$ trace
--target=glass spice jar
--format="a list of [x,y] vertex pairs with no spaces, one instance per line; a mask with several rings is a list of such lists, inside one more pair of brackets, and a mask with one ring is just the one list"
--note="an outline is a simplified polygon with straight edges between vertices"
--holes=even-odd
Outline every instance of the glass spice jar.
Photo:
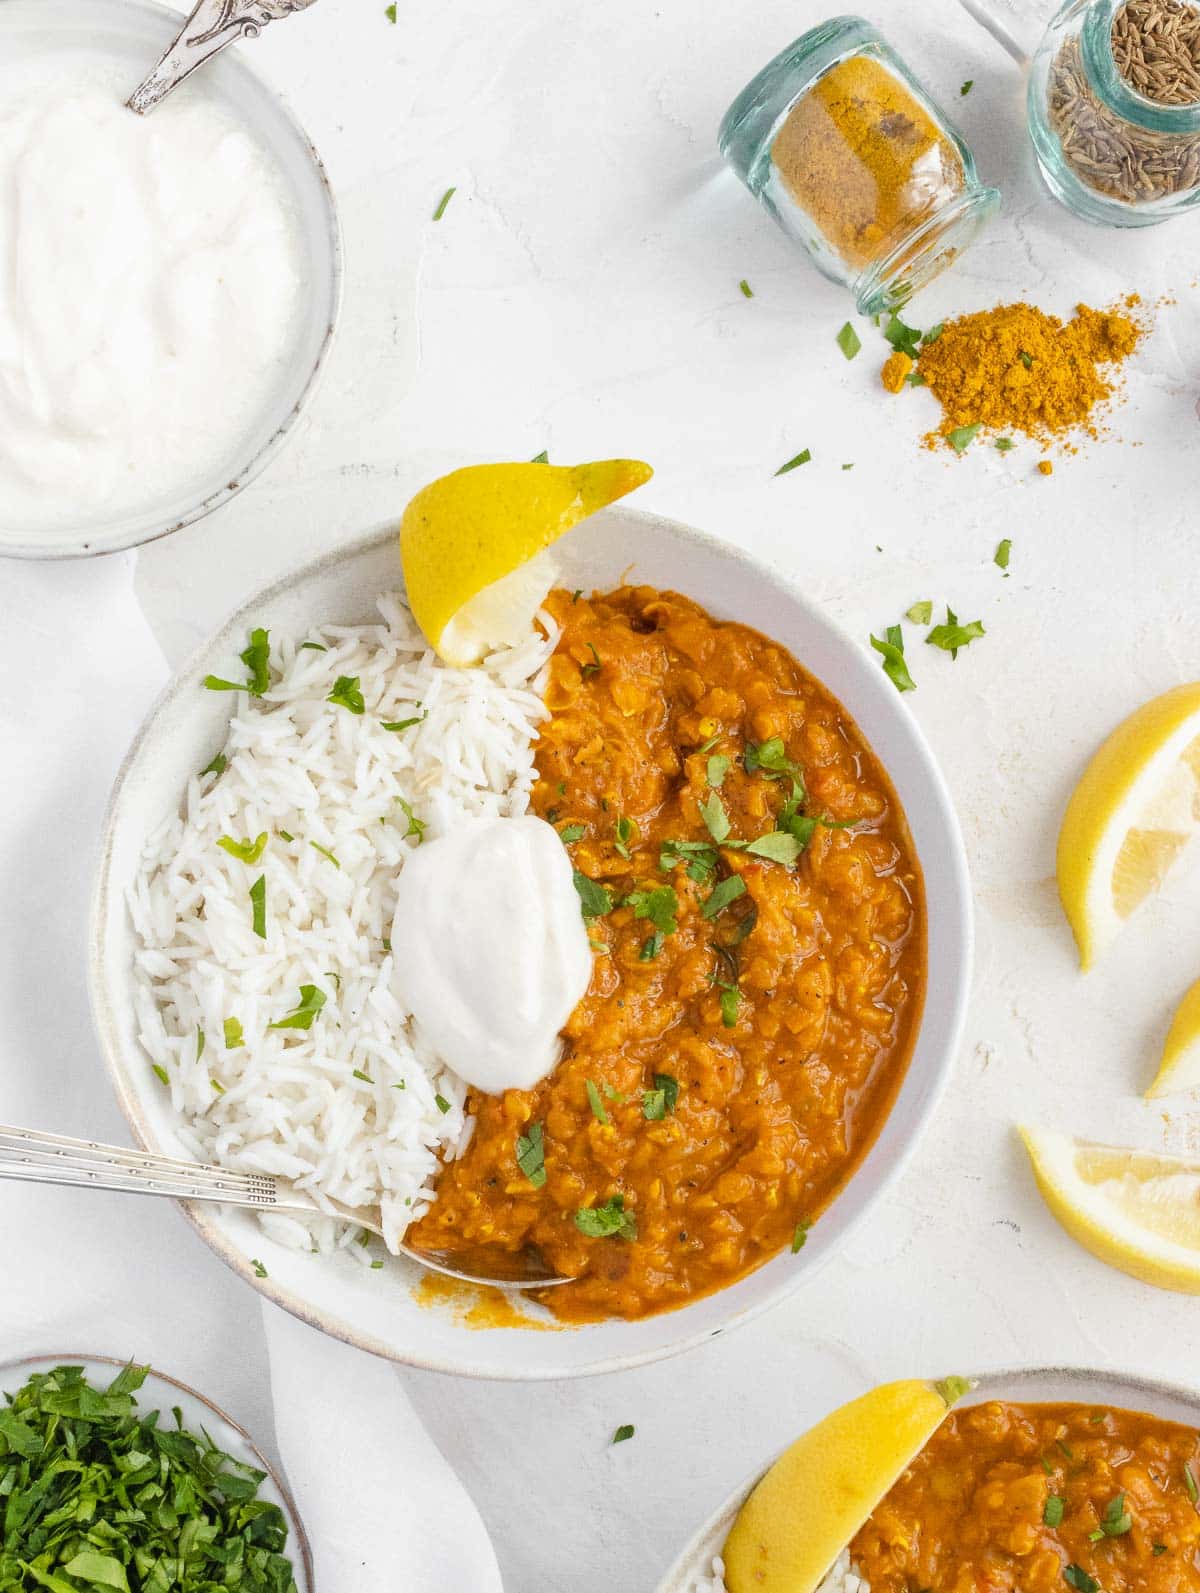
[[972,154],[955,128],[875,28],[859,17],[837,17],[803,35],[766,65],[730,106],[720,126],[721,154],[781,227],[805,248],[823,274],[851,289],[860,312],[869,316],[899,308],[921,287],[957,258],[999,206],[1000,193],[979,183]]
[[1200,203],[1200,9],[1186,0],[1069,0],[1050,24],[1032,65],[1028,93],[1029,129],[1042,175],[1054,196],[1087,221],[1124,227],[1151,226]]

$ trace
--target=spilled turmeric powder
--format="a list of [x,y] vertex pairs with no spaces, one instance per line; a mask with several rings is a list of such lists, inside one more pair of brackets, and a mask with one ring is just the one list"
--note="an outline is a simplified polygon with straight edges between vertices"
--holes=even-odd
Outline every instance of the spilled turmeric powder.
[[944,410],[942,421],[924,440],[930,448],[949,443],[950,434],[971,425],[1006,433],[1018,431],[1040,440],[1063,439],[1073,432],[1088,436],[1097,435],[1097,408],[1113,395],[1120,381],[1115,368],[1135,350],[1146,329],[1136,316],[1141,300],[1132,294],[1118,306],[1102,311],[1079,304],[1072,319],[1066,322],[1029,304],[1015,303],[945,321],[937,340],[923,343],[918,354],[918,374]]

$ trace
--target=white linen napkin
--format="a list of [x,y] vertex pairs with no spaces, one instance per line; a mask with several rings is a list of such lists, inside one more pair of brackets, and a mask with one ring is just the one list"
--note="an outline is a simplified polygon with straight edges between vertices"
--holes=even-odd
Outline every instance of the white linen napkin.
[[269,1349],[278,1446],[313,1549],[315,1579],[319,1593],[503,1593],[496,1557],[479,1514],[415,1414],[394,1367],[331,1339],[264,1301],[263,1320]]
[[[98,1354],[149,1362],[209,1395],[271,1452],[272,1424],[315,1552],[319,1593],[501,1593],[494,1552],[473,1505],[419,1423],[391,1367],[310,1331],[270,1306],[267,1336],[254,1294],[217,1260],[166,1201],[0,1180],[0,1362],[37,1354]],[[74,564],[0,562],[0,1118],[0,1122],[127,1144],[130,1140],[96,1047],[87,1000],[85,966],[88,907],[103,815],[119,761],[167,675],[167,666],[134,593],[135,556],[119,555]]]

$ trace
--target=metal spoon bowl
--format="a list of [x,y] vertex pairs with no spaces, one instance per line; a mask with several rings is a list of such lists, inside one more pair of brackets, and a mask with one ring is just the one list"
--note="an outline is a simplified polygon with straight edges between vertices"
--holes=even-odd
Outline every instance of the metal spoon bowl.
[[[192,1201],[203,1201],[286,1215],[331,1217],[385,1237],[377,1214],[326,1200],[318,1201],[286,1180],[268,1174],[240,1172],[151,1153],[59,1136],[40,1131],[0,1125],[0,1179],[87,1187]],[[492,1246],[458,1251],[425,1251],[400,1243],[399,1252],[425,1268],[455,1280],[476,1285],[517,1289],[542,1289],[573,1281],[554,1272],[532,1247],[516,1253]]]
[[146,114],[201,65],[236,40],[256,38],[268,24],[308,7],[315,0],[199,0],[184,26],[156,66],[125,103],[138,114]]

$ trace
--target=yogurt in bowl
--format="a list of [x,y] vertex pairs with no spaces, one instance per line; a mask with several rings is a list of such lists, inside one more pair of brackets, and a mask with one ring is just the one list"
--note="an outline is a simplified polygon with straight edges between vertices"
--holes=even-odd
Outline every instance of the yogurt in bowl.
[[98,0],[85,21],[53,0],[11,0],[0,15],[0,287],[0,552],[40,558],[98,553],[148,540],[196,519],[246,482],[271,457],[312,388],[336,319],[341,248],[332,199],[314,153],[282,105],[236,60],[218,59],[144,119],[127,110],[123,101],[176,26],[167,12],[121,0]]

